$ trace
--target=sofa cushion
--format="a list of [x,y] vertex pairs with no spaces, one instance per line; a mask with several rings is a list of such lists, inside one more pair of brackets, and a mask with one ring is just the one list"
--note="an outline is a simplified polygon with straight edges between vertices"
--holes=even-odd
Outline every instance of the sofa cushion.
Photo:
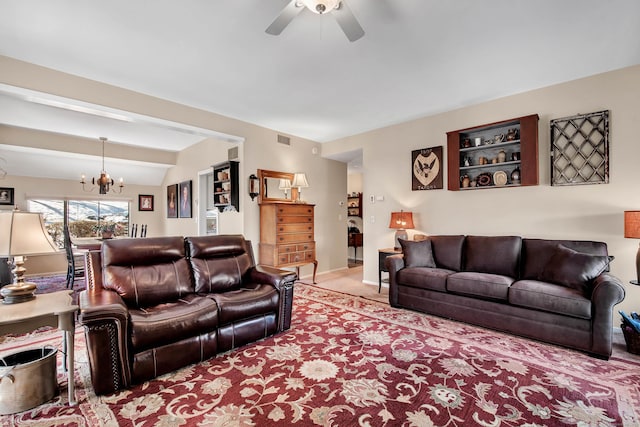
[[465,264],[464,271],[473,272],[487,273],[512,277],[517,279],[519,272],[519,266],[521,247],[521,237],[517,236],[467,236],[465,243],[464,254]]
[[429,240],[431,241],[432,251],[436,265],[439,268],[457,271],[462,270],[462,256],[465,239],[465,235],[439,235],[435,236],[429,236]]
[[541,281],[547,281],[584,292],[589,284],[589,282],[598,276],[607,268],[609,261],[608,256],[600,255],[592,255],[578,252],[562,245],[558,244],[540,276]]
[[605,242],[562,240],[532,239],[527,238],[522,240],[522,269],[520,277],[523,279],[540,280],[540,276],[551,257],[554,253],[557,245],[561,244],[566,247],[582,253],[607,256],[608,255],[607,246]]
[[509,290],[509,295],[508,300],[510,304],[523,307],[571,316],[579,318],[590,319],[592,315],[591,309],[592,305],[590,300],[584,296],[582,292],[574,289],[545,282],[530,280],[521,280],[512,284]]
[[422,241],[412,241],[401,239],[399,239],[403,254],[405,267],[426,267],[435,268],[436,266],[432,251],[431,241],[427,239]]
[[218,306],[219,320],[221,326],[262,315],[270,313],[278,313],[278,306],[279,296],[278,292],[274,286],[267,284],[255,284],[251,285],[246,285],[242,288],[221,293],[215,293],[208,296],[216,301]]
[[509,287],[515,280],[511,277],[500,275],[486,273],[468,272],[458,272],[448,276],[446,285],[447,291],[454,293],[476,296],[484,299],[507,300]]
[[117,292],[129,307],[135,308],[153,306],[164,302],[176,300],[194,292],[189,265],[185,257],[185,249],[183,237],[160,237],[158,238],[132,239],[116,239],[103,242],[102,249],[102,279],[103,287]]
[[456,271],[444,269],[423,267],[411,267],[399,270],[396,276],[397,283],[402,286],[409,286],[417,288],[446,292],[446,285],[447,277]]
[[192,267],[195,286],[195,291],[199,293],[207,293],[224,292],[238,288],[242,285],[244,277],[250,268],[255,266],[250,242],[246,241],[242,235],[220,235],[214,236],[189,237],[185,239],[190,256],[189,261]]
[[131,333],[132,345],[135,352],[139,352],[149,348],[159,347],[170,343],[177,342],[186,338],[196,336],[216,330],[218,323],[218,309],[215,301],[208,298],[191,294],[179,300],[165,303],[143,309],[130,309],[131,323]]

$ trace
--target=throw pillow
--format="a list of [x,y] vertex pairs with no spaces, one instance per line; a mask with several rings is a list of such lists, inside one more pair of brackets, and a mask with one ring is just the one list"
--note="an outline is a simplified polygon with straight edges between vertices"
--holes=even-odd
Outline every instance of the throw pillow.
[[558,245],[542,273],[540,279],[567,287],[584,291],[591,280],[599,276],[607,267],[610,261],[608,256],[604,256],[587,254],[575,251],[562,245]]
[[427,239],[422,241],[412,241],[400,239],[399,240],[404,257],[405,267],[426,267],[435,268],[436,266],[432,250],[431,241]]

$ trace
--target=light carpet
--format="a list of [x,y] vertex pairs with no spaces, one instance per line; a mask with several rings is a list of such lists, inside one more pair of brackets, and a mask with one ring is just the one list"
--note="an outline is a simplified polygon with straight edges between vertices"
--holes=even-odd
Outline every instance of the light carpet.
[[[640,424],[640,358],[627,354],[604,361],[576,352],[414,312],[389,308],[387,304],[302,284],[296,284],[292,326],[289,331],[109,396],[95,396],[91,388],[83,334],[80,327],[76,334],[76,383],[79,406],[66,406],[66,374],[59,370],[60,396],[33,410],[2,418],[2,425],[155,426],[269,426],[273,425],[380,426],[550,426],[557,425],[604,426],[636,426]],[[4,340],[0,347],[2,354],[27,346],[60,345],[60,333],[50,330]]]

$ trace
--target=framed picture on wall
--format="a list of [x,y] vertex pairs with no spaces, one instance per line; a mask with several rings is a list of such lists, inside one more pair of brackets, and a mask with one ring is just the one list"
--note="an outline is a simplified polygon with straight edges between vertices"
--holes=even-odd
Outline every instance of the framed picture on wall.
[[152,195],[144,195],[140,194],[139,197],[138,204],[139,202],[139,208],[138,206],[139,211],[153,211],[154,209],[154,196]]
[[178,202],[177,198],[178,192],[178,184],[174,184],[167,186],[167,218],[178,218]]
[[442,164],[443,146],[427,148],[412,151],[412,191],[422,190],[443,189],[443,171]]
[[14,205],[14,188],[4,187],[0,187],[0,205]]
[[192,182],[191,180],[185,181],[179,184],[179,218],[192,218],[191,201],[191,197],[192,195],[191,190]]

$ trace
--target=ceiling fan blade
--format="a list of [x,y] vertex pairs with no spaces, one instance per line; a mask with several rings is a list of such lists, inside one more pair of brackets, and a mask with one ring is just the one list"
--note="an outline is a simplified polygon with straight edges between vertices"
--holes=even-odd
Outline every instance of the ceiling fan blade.
[[292,0],[281,12],[278,16],[272,23],[265,31],[267,33],[273,35],[279,35],[300,12],[302,11],[303,7],[297,5],[297,0]]
[[350,9],[349,9],[344,0],[340,2],[340,7],[332,12],[334,15],[339,25],[349,40],[349,41],[353,42],[361,38],[365,33]]

